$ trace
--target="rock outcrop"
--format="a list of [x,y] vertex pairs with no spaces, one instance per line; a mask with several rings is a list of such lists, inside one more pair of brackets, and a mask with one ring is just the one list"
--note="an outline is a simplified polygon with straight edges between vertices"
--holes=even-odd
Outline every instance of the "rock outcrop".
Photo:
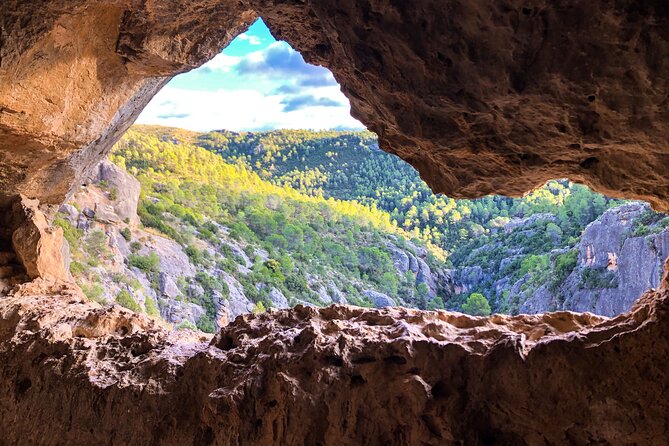
[[[133,227],[137,226],[140,222],[137,213],[137,208],[141,190],[139,181],[125,171],[108,160],[103,160],[99,165],[95,167],[91,175],[90,180],[98,184],[104,184],[113,198],[113,213],[123,221],[127,221]],[[100,212],[96,209],[96,215],[99,216]]]
[[52,227],[38,207],[39,203],[37,200],[30,200],[22,197],[13,206],[14,230],[12,236],[12,244],[13,250],[25,269],[28,276],[33,279],[40,278],[57,281],[58,280],[66,281],[70,279],[69,268],[69,247],[63,236],[62,228]]
[[539,313],[556,309],[575,311],[586,311],[607,316],[614,316],[630,309],[639,295],[648,289],[658,287],[662,276],[664,262],[669,256],[669,227],[654,225],[643,227],[654,233],[636,233],[644,216],[650,212],[646,204],[632,202],[609,210],[585,229],[578,245],[578,254],[576,266],[566,279],[553,290],[544,285],[535,290],[519,309],[524,313]]

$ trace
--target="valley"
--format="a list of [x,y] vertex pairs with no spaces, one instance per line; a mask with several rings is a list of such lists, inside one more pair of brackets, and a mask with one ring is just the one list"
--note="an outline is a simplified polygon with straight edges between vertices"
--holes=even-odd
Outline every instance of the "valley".
[[[213,332],[241,314],[302,305],[325,306],[334,303],[373,307],[398,305],[426,309],[445,309],[483,315],[493,312],[512,314],[562,310],[587,311],[610,316],[626,311],[642,292],[659,284],[663,261],[669,254],[669,219],[642,203],[612,200],[565,180],[555,180],[519,199],[492,196],[471,200],[456,200],[433,194],[410,165],[378,149],[374,135],[368,132],[277,131],[253,133],[212,132],[202,133],[156,126],[134,126],[115,147],[109,161],[104,161],[61,209],[55,223],[63,228],[70,245],[70,272],[89,298],[104,304],[114,302],[176,327]],[[646,267],[633,272],[639,263]]]

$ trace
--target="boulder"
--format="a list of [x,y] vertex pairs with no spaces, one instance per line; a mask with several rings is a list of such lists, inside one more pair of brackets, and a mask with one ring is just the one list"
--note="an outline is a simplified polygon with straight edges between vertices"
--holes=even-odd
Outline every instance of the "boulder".
[[117,166],[108,160],[103,160],[93,171],[90,179],[96,183],[105,182],[107,190],[114,191],[109,200],[113,203],[113,209],[112,213],[118,216],[121,221],[127,220],[132,226],[136,226],[140,223],[137,214],[137,209],[140,193],[140,184],[138,180],[121,168]]
[[95,220],[106,224],[116,224],[121,223],[122,220],[117,214],[112,206],[100,203],[96,203],[94,214]]
[[171,276],[163,272],[159,273],[159,287],[160,293],[170,299],[174,299],[181,294],[178,286],[172,278]]
[[272,308],[281,309],[289,308],[290,306],[287,299],[282,292],[278,289],[273,287],[269,293],[269,298],[272,304]]
[[187,321],[193,324],[197,324],[198,320],[207,312],[202,307],[194,303],[171,300],[161,300],[160,310],[161,316],[165,321],[175,324],[178,324],[182,322]]
[[39,209],[39,201],[22,198],[13,204],[14,228],[12,239],[12,247],[18,258],[24,267],[28,276],[33,279],[40,278],[51,280],[70,280],[69,265],[70,261],[69,252],[69,247],[60,227],[51,226],[44,215]]
[[396,306],[396,302],[391,298],[385,294],[372,290],[363,290],[363,295],[370,299],[375,307],[378,308]]

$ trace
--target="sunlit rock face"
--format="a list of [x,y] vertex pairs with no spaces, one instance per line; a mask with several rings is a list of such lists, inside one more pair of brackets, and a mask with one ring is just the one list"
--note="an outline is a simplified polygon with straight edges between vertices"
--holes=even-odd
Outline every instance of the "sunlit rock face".
[[[171,76],[205,63],[260,14],[278,38],[286,39],[312,62],[329,66],[351,102],[353,114],[379,134],[381,146],[414,164],[435,190],[456,197],[474,197],[493,192],[516,196],[552,177],[569,177],[614,196],[649,200],[657,210],[669,210],[669,12],[665,1],[428,1],[347,1],[99,0],[8,0],[0,4],[0,207],[21,195],[39,201],[47,216],[103,157],[152,96]],[[630,313],[611,319],[568,313],[531,316],[479,318],[402,309],[302,308],[239,318],[210,341],[194,333],[165,331],[144,317],[90,303],[61,277],[64,270],[36,280],[0,298],[0,437],[5,444],[467,444],[667,444],[669,325],[667,278],[658,290],[648,292]],[[40,223],[38,240],[51,234]],[[33,242],[19,250],[35,252]]]
[[613,196],[644,199],[660,210],[669,210],[669,35],[669,7],[664,1],[570,1],[462,1],[372,2],[349,0],[290,2],[254,0],[230,1],[216,0],[135,2],[128,0],[89,2],[73,0],[33,1],[15,0],[3,3],[0,20],[3,36],[0,52],[0,187],[3,196],[14,190],[47,204],[60,204],[74,182],[100,159],[153,95],[171,76],[195,67],[210,59],[260,14],[277,37],[289,41],[308,61],[329,66],[351,102],[353,114],[379,135],[381,147],[412,163],[434,190],[455,197],[475,197],[491,193],[519,195],[551,178],[568,177]]

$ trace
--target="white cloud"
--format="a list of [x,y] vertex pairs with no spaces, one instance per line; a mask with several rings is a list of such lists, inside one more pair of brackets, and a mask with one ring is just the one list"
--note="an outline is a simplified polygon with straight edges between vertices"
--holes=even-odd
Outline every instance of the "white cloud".
[[199,70],[206,69],[215,70],[219,70],[224,72],[228,72],[242,61],[242,57],[236,56],[231,56],[220,53],[212,59],[199,68]]
[[250,35],[246,33],[241,34],[236,37],[241,40],[246,41],[251,45],[261,45],[263,41],[262,40],[262,39],[257,36],[253,35]]
[[[156,96],[138,118],[137,123],[156,124],[179,127],[197,131],[207,131],[215,129],[226,129],[238,131],[277,128],[300,128],[327,129],[339,127],[362,128],[361,124],[350,116],[348,104],[340,107],[326,106],[317,106],[301,108],[293,111],[285,112],[285,95],[279,94],[264,95],[259,91],[250,89],[231,91],[221,90],[212,92],[185,90],[165,86]],[[314,89],[305,89],[305,94],[311,93],[319,97],[341,102],[343,96],[336,85]]]

